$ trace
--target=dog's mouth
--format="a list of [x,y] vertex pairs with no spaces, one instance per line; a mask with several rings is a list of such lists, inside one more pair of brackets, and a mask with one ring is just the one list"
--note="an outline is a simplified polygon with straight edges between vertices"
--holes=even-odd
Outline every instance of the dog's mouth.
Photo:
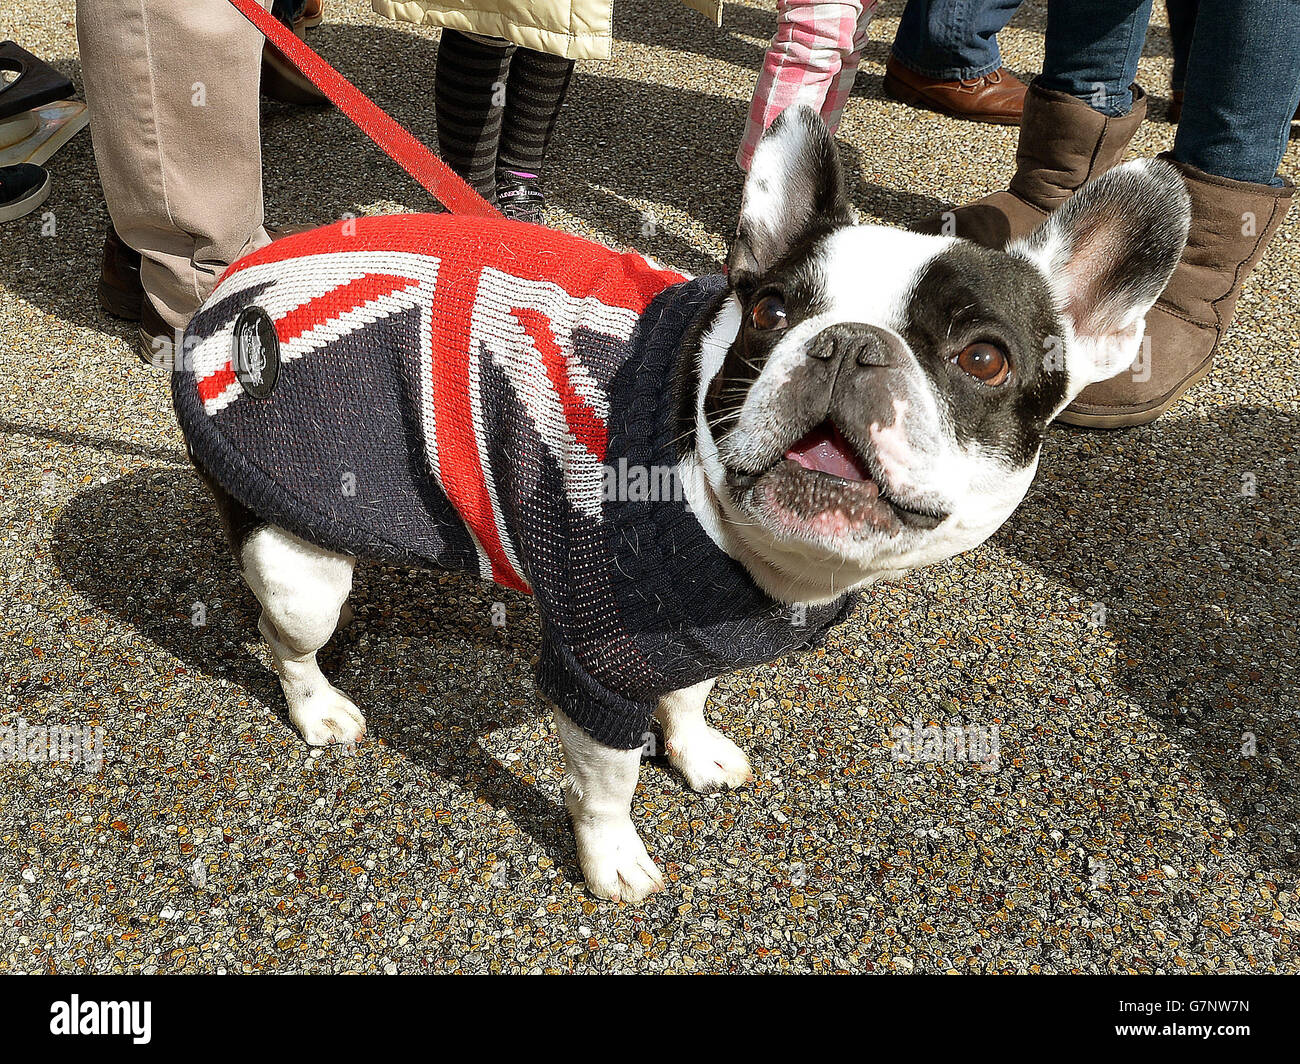
[[864,462],[848,442],[834,422],[826,420],[794,443],[784,452],[783,461],[792,461],[804,469],[842,480],[878,488]]
[[948,515],[907,507],[891,495],[882,472],[872,466],[871,456],[854,447],[835,423],[827,419],[788,446],[781,459],[762,473],[750,475],[734,472],[727,475],[734,489],[752,492],[753,501],[785,532],[836,539],[851,538],[868,531],[895,535],[907,528],[923,530],[936,528]]

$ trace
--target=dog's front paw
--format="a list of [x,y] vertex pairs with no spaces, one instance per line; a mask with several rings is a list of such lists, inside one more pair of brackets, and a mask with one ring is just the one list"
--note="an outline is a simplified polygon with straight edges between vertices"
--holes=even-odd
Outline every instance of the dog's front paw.
[[704,794],[741,786],[755,778],[746,754],[726,735],[706,725],[673,734],[665,744],[669,762],[683,775],[691,789]]
[[638,903],[665,886],[661,872],[646,850],[629,817],[615,818],[590,818],[574,825],[579,858],[588,889],[596,896],[614,901]]
[[359,708],[339,690],[328,684],[324,688],[296,700],[289,708],[291,720],[311,746],[356,743],[365,734],[365,720]]

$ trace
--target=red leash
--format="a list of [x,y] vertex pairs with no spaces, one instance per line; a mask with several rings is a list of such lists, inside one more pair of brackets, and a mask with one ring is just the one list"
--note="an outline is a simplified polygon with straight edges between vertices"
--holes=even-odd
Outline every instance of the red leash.
[[435,154],[361,92],[281,22],[261,7],[256,0],[229,0],[233,5],[349,118],[371,139],[439,202],[456,215],[500,216],[500,212],[485,200]]

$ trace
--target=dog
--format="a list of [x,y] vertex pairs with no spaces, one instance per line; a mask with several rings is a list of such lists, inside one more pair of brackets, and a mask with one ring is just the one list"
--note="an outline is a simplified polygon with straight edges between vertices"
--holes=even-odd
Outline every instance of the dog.
[[648,725],[659,719],[669,761],[698,792],[741,786],[753,776],[744,752],[706,722],[705,704],[716,677],[815,643],[848,614],[858,590],[974,548],[997,530],[1026,495],[1051,421],[1082,388],[1128,367],[1139,353],[1145,316],[1169,279],[1186,241],[1190,202],[1175,169],[1156,160],[1124,164],[1083,188],[1027,238],[998,252],[956,238],[855,224],[836,147],[815,111],[788,109],[761,139],[748,174],[726,277],[691,278],[541,227],[432,216],[362,219],[280,242],[233,266],[191,324],[173,384],[174,402],[196,466],[214,494],[244,579],[262,606],[261,622],[293,721],[309,744],[353,743],[365,733],[362,711],[324,678],[315,657],[342,621],[358,557],[456,567],[536,597],[541,623],[538,686],[552,703],[566,766],[563,789],[587,886],[598,897],[637,903],[665,883],[629,816]]

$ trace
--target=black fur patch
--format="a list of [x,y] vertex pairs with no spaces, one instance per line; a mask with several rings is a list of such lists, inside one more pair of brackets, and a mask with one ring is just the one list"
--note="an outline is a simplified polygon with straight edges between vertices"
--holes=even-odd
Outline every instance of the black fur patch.
[[[1027,261],[962,241],[934,258],[922,272],[911,293],[901,333],[911,347],[941,402],[947,404],[958,440],[1002,453],[1018,467],[1033,461],[1053,413],[1065,397],[1069,379],[1064,365],[1063,326],[1042,273]],[[967,345],[989,341],[1008,353],[1012,375],[1000,386],[984,385],[961,371],[952,361]]]

